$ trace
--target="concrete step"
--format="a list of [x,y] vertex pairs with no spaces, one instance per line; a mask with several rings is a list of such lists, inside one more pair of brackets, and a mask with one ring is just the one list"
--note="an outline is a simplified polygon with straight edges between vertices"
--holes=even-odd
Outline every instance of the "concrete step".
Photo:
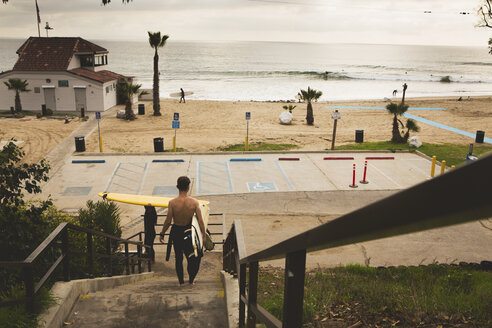
[[[221,253],[217,252],[206,253],[202,260],[202,264],[194,285],[179,286],[174,269],[174,258],[165,263],[162,262],[163,254],[158,254],[158,263],[153,267],[158,276],[150,279],[116,288],[81,296],[67,321],[71,323],[71,327],[97,328],[138,327],[227,327],[227,317],[224,299],[224,292],[220,281],[221,259]],[[187,280],[186,271],[186,265],[184,262],[185,280]]]

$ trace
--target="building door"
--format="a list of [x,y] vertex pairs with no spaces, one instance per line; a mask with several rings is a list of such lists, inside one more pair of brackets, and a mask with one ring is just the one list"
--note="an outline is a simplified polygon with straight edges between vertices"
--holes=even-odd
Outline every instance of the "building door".
[[56,109],[56,103],[55,92],[55,88],[43,88],[45,101],[46,108],[48,108],[55,112]]
[[74,88],[75,96],[75,100],[76,110],[77,112],[81,112],[82,111],[82,107],[85,111],[87,111],[86,100],[86,89],[84,88]]

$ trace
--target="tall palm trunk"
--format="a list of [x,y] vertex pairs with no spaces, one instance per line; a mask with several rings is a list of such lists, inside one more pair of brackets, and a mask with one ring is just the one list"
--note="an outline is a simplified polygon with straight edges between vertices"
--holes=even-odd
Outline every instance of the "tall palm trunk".
[[402,139],[401,134],[399,130],[398,119],[396,114],[394,114],[393,125],[392,133],[392,137],[391,142],[396,143],[402,143]]
[[15,100],[15,111],[17,112],[21,112],[22,110],[21,102],[20,97],[19,91],[17,90],[16,89]]
[[157,48],[155,48],[154,63],[154,67],[153,88],[153,106],[154,116],[161,116],[160,110],[159,93],[159,71],[158,64],[159,58],[157,50]]
[[131,120],[135,119],[135,115],[132,109],[132,106],[131,99],[127,99],[125,105],[125,119],[127,120]]
[[308,125],[313,125],[314,121],[313,110],[311,102],[308,102],[307,106],[307,110],[306,121]]

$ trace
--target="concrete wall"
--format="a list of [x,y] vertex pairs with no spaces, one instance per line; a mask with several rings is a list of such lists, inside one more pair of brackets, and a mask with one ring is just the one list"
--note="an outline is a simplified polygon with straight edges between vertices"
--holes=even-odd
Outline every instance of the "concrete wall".
[[[79,77],[73,74],[65,72],[9,72],[0,76],[0,110],[9,110],[14,103],[15,92],[7,88],[4,84],[9,78],[18,78],[28,81],[28,88],[32,91],[21,93],[21,102],[24,110],[41,111],[41,105],[45,103],[43,86],[55,86],[56,111],[63,112],[67,112],[76,111],[75,104],[75,99],[74,86],[84,86],[86,89],[86,99],[87,111],[104,111],[116,104],[116,92],[115,88],[110,88],[110,92],[106,95],[105,86],[110,86],[118,81],[114,81],[103,84],[89,79]],[[58,87],[58,80],[68,80],[68,87]],[[39,93],[35,93],[35,88],[39,88]],[[45,81],[48,79],[52,80],[49,82]]]
[[80,295],[98,291],[144,280],[152,278],[154,276],[154,272],[147,272],[147,273],[101,278],[89,279],[73,280],[69,282],[56,282],[52,288],[51,292],[55,299],[56,303],[50,307],[38,317],[40,323],[40,327],[45,328],[60,328],[64,326],[63,323],[71,312],[74,305]]
[[71,59],[70,63],[67,69],[68,70],[74,69],[76,68],[80,68],[80,66],[81,66],[79,57],[75,55],[73,55]]
[[103,87],[104,101],[104,110],[106,110],[116,105],[117,101],[116,88],[117,82],[116,80],[104,83]]

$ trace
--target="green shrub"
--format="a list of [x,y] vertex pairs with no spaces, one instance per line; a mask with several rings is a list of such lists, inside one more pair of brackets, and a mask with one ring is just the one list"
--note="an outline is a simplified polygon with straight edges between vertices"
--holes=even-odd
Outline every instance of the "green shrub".
[[48,116],[52,116],[53,114],[53,110],[49,108],[46,108],[46,114],[44,115]]

